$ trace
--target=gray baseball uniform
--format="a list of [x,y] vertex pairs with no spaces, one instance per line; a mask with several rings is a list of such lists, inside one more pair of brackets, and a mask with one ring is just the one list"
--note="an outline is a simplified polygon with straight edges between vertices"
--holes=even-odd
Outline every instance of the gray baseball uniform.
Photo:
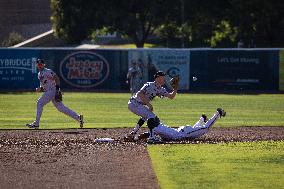
[[67,115],[78,121],[80,120],[79,115],[67,107],[61,102],[56,102],[54,98],[56,91],[56,84],[54,80],[54,76],[56,75],[52,70],[45,68],[43,70],[38,73],[38,78],[40,82],[40,87],[42,87],[44,92],[42,96],[38,99],[37,104],[37,108],[36,119],[33,123],[34,125],[39,126],[40,120],[42,114],[43,108],[48,102],[52,101],[52,102],[57,109],[58,111],[62,112]]
[[175,140],[188,139],[192,139],[197,138],[207,133],[208,132],[210,127],[213,126],[217,119],[220,118],[220,115],[218,111],[204,124],[204,118],[202,117],[196,122],[194,126],[188,126],[190,125],[182,126],[181,126],[178,128],[177,129],[169,127],[161,123],[161,124],[153,129],[153,132],[158,135],[163,139],[168,140]]
[[[153,112],[148,109],[137,94],[139,93],[136,93],[135,95],[131,97],[128,103],[128,106],[129,110],[137,115],[141,116],[145,121],[149,119],[150,118],[155,118],[156,116]],[[139,90],[144,92],[145,96],[148,101],[151,101],[157,96],[162,98],[168,94],[167,90],[163,87],[159,86],[157,86],[155,82],[148,82]]]
[[129,81],[131,93],[132,94],[136,93],[141,87],[143,83],[142,82],[142,72],[140,68],[136,64],[134,65],[133,66],[129,68],[127,75],[127,78],[131,81]]

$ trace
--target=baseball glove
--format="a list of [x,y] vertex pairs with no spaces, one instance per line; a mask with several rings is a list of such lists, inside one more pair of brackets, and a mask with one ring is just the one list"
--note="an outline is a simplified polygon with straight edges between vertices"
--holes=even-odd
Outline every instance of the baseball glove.
[[55,97],[54,98],[56,102],[62,102],[63,98],[62,97],[62,92],[60,90],[56,90]]
[[173,77],[170,81],[170,84],[174,90],[177,90],[179,86],[179,82],[180,80],[179,76],[175,76],[177,77]]

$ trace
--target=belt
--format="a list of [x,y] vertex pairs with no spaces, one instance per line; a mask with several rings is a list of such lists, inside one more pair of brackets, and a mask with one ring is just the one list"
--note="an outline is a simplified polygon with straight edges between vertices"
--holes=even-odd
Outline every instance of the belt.
[[145,105],[143,103],[139,101],[132,97],[131,96],[130,101],[133,102],[137,103],[143,105]]

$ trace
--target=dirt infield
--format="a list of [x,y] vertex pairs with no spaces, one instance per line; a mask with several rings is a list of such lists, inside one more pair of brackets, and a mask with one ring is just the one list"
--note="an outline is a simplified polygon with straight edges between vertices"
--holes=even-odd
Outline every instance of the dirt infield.
[[[153,171],[150,159],[144,142],[140,142],[134,143],[121,141],[120,138],[131,129],[72,129],[70,130],[32,130],[0,131],[0,188],[68,188],[72,189],[79,188],[159,188],[156,177]],[[182,141],[173,143],[210,143],[240,141],[284,140],[284,127],[241,127],[239,128],[212,128],[210,132],[198,139],[191,141]],[[101,137],[111,137],[118,140],[110,143],[98,143],[94,140]]]

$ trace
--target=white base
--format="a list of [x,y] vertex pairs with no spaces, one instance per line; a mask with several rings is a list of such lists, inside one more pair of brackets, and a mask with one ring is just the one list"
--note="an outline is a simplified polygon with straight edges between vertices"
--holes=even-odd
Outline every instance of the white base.
[[98,138],[94,140],[96,141],[94,142],[112,142],[115,140],[111,138]]

